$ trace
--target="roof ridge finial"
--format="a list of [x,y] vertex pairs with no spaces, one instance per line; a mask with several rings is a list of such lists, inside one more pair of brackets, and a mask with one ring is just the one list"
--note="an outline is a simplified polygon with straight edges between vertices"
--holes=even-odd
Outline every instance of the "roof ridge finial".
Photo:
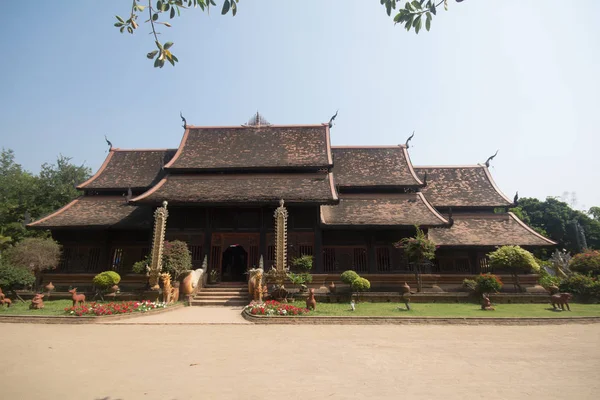
[[256,113],[250,118],[246,124],[245,124],[241,126],[252,127],[257,127],[259,128],[263,126],[269,126],[272,124],[264,118],[259,112],[258,109]]
[[490,165],[490,161],[492,161],[497,155],[499,151],[500,150],[497,150],[494,155],[490,156],[485,162],[485,165],[488,169]]
[[340,109],[337,109],[335,114],[331,117],[328,123],[328,127],[331,129],[333,125],[333,122],[336,118],[338,114],[339,110]]
[[415,134],[415,133],[414,129],[412,133],[410,136],[406,141],[405,144],[405,146],[407,149],[411,146],[409,146],[409,142],[411,141]]
[[103,136],[105,136],[105,140],[109,147],[109,152],[112,151],[113,146],[112,142],[108,140],[106,135]]
[[183,123],[182,127],[185,129],[187,129],[187,123],[185,117],[183,116],[181,110],[180,112],[180,116]]

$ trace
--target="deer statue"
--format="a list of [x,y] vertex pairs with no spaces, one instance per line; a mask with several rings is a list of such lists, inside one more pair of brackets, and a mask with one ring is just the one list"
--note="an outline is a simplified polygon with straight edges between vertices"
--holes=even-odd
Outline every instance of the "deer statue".
[[306,303],[307,309],[312,309],[313,311],[316,310],[316,301],[314,293],[315,291],[312,287],[309,292],[309,294],[306,300]]
[[44,305],[43,300],[44,294],[38,293],[39,294],[35,294],[33,298],[29,307],[31,309],[40,309],[44,308]]
[[85,304],[85,295],[83,294],[77,294],[77,288],[74,288],[68,291],[72,294],[73,307],[74,307],[78,304],[81,305]]

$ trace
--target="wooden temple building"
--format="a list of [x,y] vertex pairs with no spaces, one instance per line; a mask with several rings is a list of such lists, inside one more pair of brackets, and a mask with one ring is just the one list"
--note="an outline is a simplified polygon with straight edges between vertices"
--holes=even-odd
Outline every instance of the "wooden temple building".
[[104,270],[115,270],[124,275],[150,251],[154,211],[164,201],[168,201],[167,240],[182,240],[188,243],[195,267],[199,267],[207,255],[209,271],[215,270],[223,281],[247,280],[246,270],[257,265],[262,254],[267,269],[274,262],[274,233],[273,212],[282,198],[288,210],[288,259],[305,254],[314,256],[313,275],[330,278],[350,268],[377,282],[392,279],[395,274],[409,274],[412,269],[402,251],[392,245],[400,239],[415,234],[415,225],[419,225],[438,246],[437,257],[428,273],[440,276],[460,276],[489,271],[485,254],[502,245],[519,245],[529,249],[556,244],[537,233],[507,210],[514,204],[496,186],[486,165],[448,166],[412,166],[407,146],[330,146],[330,125],[270,125],[258,122],[254,124],[226,127],[186,127],[179,149],[112,149],[96,174],[78,187],[83,195],[55,212],[30,224],[31,228],[48,229],[64,248],[60,267],[53,273],[89,276]]

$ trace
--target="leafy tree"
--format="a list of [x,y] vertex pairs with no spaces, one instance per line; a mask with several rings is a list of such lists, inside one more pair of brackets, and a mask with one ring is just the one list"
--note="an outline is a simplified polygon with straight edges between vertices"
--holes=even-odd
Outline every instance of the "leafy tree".
[[351,287],[353,291],[358,293],[357,300],[357,302],[360,298],[360,293],[366,291],[370,290],[371,284],[370,286],[370,281],[364,278],[360,277],[358,277],[351,283]]
[[588,214],[595,220],[600,222],[600,207],[596,206],[589,208]]
[[[523,198],[519,200],[518,208],[510,209],[526,223],[539,232],[544,233],[549,237],[558,243],[563,248],[573,253],[577,253],[583,250],[583,247],[588,247],[594,249],[600,249],[600,221],[594,220],[584,213],[580,211],[572,209],[568,204],[555,198],[548,197],[544,202],[534,198]],[[582,242],[582,235],[585,240],[587,246],[584,246]],[[578,232],[580,226],[582,233]]]
[[54,269],[58,266],[60,259],[61,247],[57,242],[50,238],[26,238],[7,251],[7,257],[9,262],[14,265],[32,271],[35,276],[35,287],[36,289],[40,286],[43,271],[49,269]]
[[[154,61],[154,67],[162,68],[167,61],[173,66],[180,60],[172,53],[173,42],[160,42],[158,29],[159,25],[168,28],[172,27],[170,20],[180,15],[182,11],[192,8],[199,8],[204,12],[210,13],[211,7],[216,7],[217,3],[213,0],[157,0],[154,5],[151,0],[131,0],[131,8],[127,17],[115,16],[116,20],[114,26],[122,33],[127,32],[132,35],[139,27],[138,18],[145,19],[144,23],[149,23],[157,49],[147,53],[147,58]],[[417,35],[424,25],[429,32],[433,16],[437,15],[438,8],[443,4],[446,11],[448,7],[448,0],[435,0],[405,1],[403,7],[400,0],[380,0],[381,5],[385,7],[388,16],[391,16],[398,6],[398,10],[394,18],[395,24],[403,24],[408,32],[412,27]],[[220,14],[225,15],[229,13],[233,16],[237,14],[239,0],[223,0]],[[459,3],[464,0],[454,0]]]
[[11,291],[13,295],[22,300],[16,293],[16,289],[24,288],[33,284],[35,280],[33,273],[29,270],[24,268],[15,266],[5,261],[0,261],[0,287],[6,292]]
[[38,190],[36,200],[44,214],[49,213],[63,206],[81,194],[76,188],[80,184],[88,179],[91,175],[91,169],[83,165],[79,166],[72,164],[70,157],[59,155],[55,164],[44,163],[41,167],[38,179]]
[[518,274],[521,273],[526,273],[539,272],[540,268],[533,255],[533,254],[518,246],[502,246],[495,251],[488,254],[490,261],[490,266],[495,269],[504,269],[509,271],[513,277],[515,286],[520,292],[521,288],[519,283]]
[[70,158],[60,155],[55,164],[43,164],[39,175],[34,175],[22,168],[20,164],[16,163],[14,151],[3,149],[0,153],[0,236],[10,239],[9,243],[15,244],[27,237],[48,237],[47,233],[43,231],[25,229],[26,224],[63,206],[78,196],[79,192],[75,188],[75,186],[88,179],[91,173],[89,168],[71,164]]
[[313,265],[313,257],[309,255],[302,255],[291,260],[291,264],[292,268],[296,271],[304,272],[308,272],[312,269]]
[[415,226],[416,230],[416,234],[414,237],[404,238],[394,244],[395,247],[403,249],[407,257],[414,267],[416,280],[417,280],[417,291],[422,292],[421,270],[426,261],[434,260],[435,256],[436,246],[434,242],[427,238],[424,232],[417,226]]
[[576,255],[570,260],[569,264],[569,268],[573,271],[583,274],[589,274],[595,276],[600,276],[600,251],[594,250],[588,250]]

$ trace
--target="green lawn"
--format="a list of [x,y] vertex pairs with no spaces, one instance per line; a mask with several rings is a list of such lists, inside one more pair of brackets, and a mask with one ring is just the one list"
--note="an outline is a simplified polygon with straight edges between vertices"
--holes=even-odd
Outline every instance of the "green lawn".
[[[586,316],[600,316],[600,304],[582,304],[574,303],[570,304],[572,312],[553,311],[551,304],[505,304],[495,305],[496,311],[483,311],[479,305],[475,304],[451,303],[411,303],[411,311],[399,310],[399,307],[405,308],[403,303],[373,303],[361,302],[356,305],[356,311],[352,312],[349,303],[317,303],[317,308],[315,312],[310,312],[309,316],[386,316],[409,317],[563,317]],[[296,301],[294,305],[300,307],[306,307],[304,302]]]
[[0,308],[0,315],[11,315],[9,314],[18,315],[65,315],[64,308],[72,306],[72,300],[53,300],[44,302],[45,307],[40,310],[32,310],[28,308],[32,301],[28,300],[24,303],[17,299],[14,299],[10,308],[6,308],[6,306]]
[[[44,308],[40,310],[33,310],[28,308],[32,300],[28,300],[24,303],[17,299],[12,301],[12,305],[9,309],[5,306],[0,308],[0,315],[26,315],[28,316],[33,315],[56,316],[69,316],[65,313],[64,309],[72,306],[72,300],[56,300],[44,301]],[[136,312],[136,314],[141,314],[140,312]],[[154,311],[153,309],[148,312]]]

